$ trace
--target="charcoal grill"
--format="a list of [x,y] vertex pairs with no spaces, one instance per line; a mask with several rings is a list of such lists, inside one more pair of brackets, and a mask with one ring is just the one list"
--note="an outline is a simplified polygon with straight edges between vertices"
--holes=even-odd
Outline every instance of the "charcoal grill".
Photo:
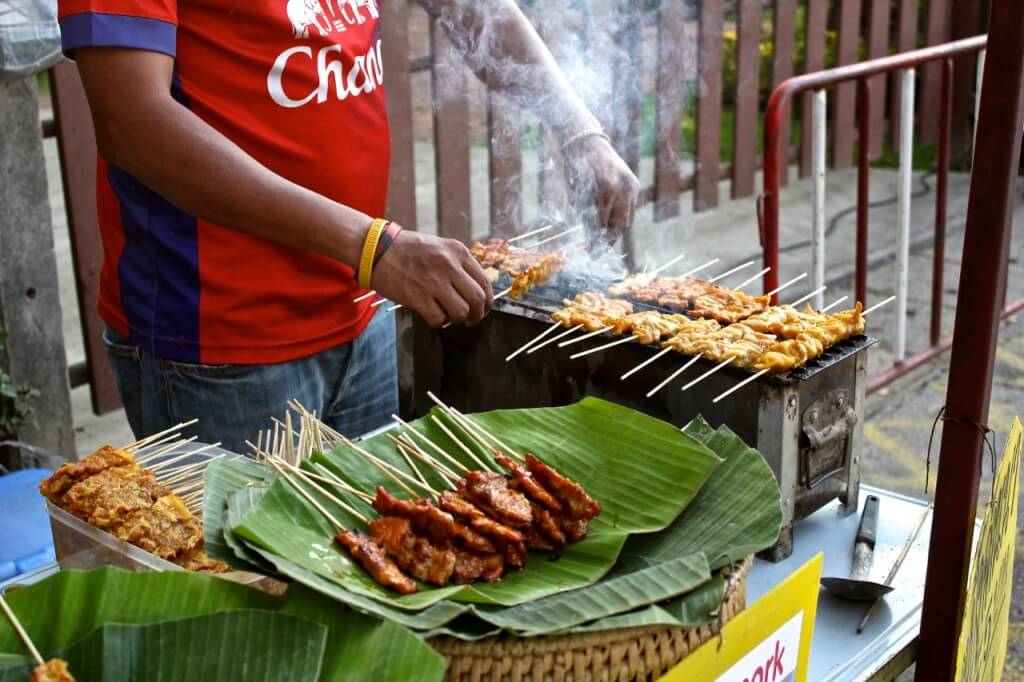
[[491,315],[475,328],[453,327],[435,333],[418,322],[414,337],[415,412],[422,413],[429,409],[428,388],[450,404],[472,411],[570,404],[589,394],[628,406],[681,427],[699,415],[715,426],[725,424],[764,455],[779,481],[783,500],[783,530],[778,543],[764,554],[775,562],[791,555],[793,524],[838,497],[847,511],[855,510],[859,487],[859,458],[862,448],[867,348],[876,341],[868,336],[854,337],[827,350],[820,358],[784,375],[760,377],[715,405],[713,398],[751,375],[745,370],[727,366],[684,393],[680,387],[715,364],[699,361],[649,399],[644,395],[687,361],[688,357],[669,353],[622,382],[619,376],[652,356],[657,350],[637,344],[625,344],[571,361],[571,354],[609,341],[605,334],[563,349],[551,344],[531,354],[523,353],[507,363],[504,358],[550,325],[549,313],[574,292],[596,290],[593,279],[563,274],[551,285],[536,288],[520,301],[499,301]]

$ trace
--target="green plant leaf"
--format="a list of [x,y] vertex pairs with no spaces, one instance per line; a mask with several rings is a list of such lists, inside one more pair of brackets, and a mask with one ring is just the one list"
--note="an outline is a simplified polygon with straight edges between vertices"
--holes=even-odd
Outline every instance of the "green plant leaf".
[[[77,641],[96,628],[107,623],[147,623],[241,609],[257,609],[292,614],[327,626],[328,636],[322,680],[346,679],[370,682],[407,679],[440,680],[444,672],[444,660],[403,625],[362,615],[300,585],[292,585],[281,598],[211,576],[184,572],[128,572],[110,566],[89,571],[63,571],[28,587],[8,590],[5,597],[41,651],[46,656]],[[20,640],[5,619],[0,619],[0,652],[18,654],[23,652]],[[366,650],[374,651],[375,660],[366,663]],[[349,667],[354,660],[366,667]]]
[[[441,589],[425,587],[416,595],[401,596],[379,587],[332,542],[335,531],[329,522],[286,483],[276,482],[232,530],[248,544],[286,559],[353,593],[386,601],[399,608],[421,609],[441,599],[511,606],[588,585],[600,579],[614,565],[627,534],[657,531],[672,523],[721,461],[711,450],[669,424],[603,400],[590,398],[566,407],[497,411],[471,416],[476,422],[520,452],[532,452],[582,484],[603,506],[603,514],[594,520],[587,540],[567,547],[556,562],[539,553],[531,556],[524,571],[517,572],[496,583]],[[313,457],[358,488],[371,492],[378,484],[407,497],[387,476],[348,447]],[[435,416],[482,458],[485,452],[438,410],[411,425],[466,467],[480,468],[430,417]],[[362,447],[410,475],[414,473],[384,433],[361,443]],[[360,519],[327,499],[322,492],[304,484],[346,528],[362,527]],[[419,468],[436,490],[444,484],[437,474],[421,464]],[[352,497],[344,498],[354,507],[362,509]]]
[[393,607],[382,601],[349,591],[337,584],[323,578],[307,568],[264,550],[253,549],[275,567],[280,573],[317,592],[332,598],[360,612],[392,621],[413,629],[428,630],[441,627],[470,610],[470,606],[449,601],[441,600],[422,610],[414,611]]
[[[242,677],[249,682],[275,682],[282,679],[313,680],[320,677],[328,630],[324,625],[284,613],[256,610],[237,610],[143,624],[108,623],[98,627],[77,642],[49,655],[67,660],[71,672],[77,679],[101,682],[120,682],[126,680],[145,680],[149,682],[174,682],[185,679],[208,680],[224,680]],[[0,670],[0,682],[24,682],[35,665],[31,664]]]
[[478,608],[475,613],[481,619],[510,631],[515,631],[528,636],[546,634],[633,610],[638,607],[670,599],[694,589],[711,579],[706,557],[698,553],[605,580],[578,590],[559,594],[509,608],[497,609]]
[[574,627],[566,631],[552,634],[576,634],[634,627],[643,627],[660,625],[683,628],[691,628],[715,621],[716,617],[715,613],[721,605],[725,590],[725,579],[717,573],[708,581],[694,590],[662,604],[644,607],[637,610]]
[[273,478],[265,467],[252,460],[242,457],[218,457],[210,461],[204,471],[203,517],[205,550],[210,558],[223,561],[238,569],[259,572],[264,569],[258,564],[253,564],[239,557],[227,543],[224,536],[225,518],[229,495],[256,482],[266,482]]
[[684,514],[664,531],[656,534],[632,537],[624,548],[620,567],[624,570],[633,570],[697,552],[705,553],[713,569],[717,569],[771,546],[777,540],[782,520],[781,494],[771,469],[760,454],[748,446],[725,425],[713,432],[698,424],[689,431],[706,439],[706,444],[724,460]]
[[235,491],[228,496],[228,502],[224,517],[225,524],[222,528],[222,534],[225,542],[240,562],[245,565],[259,567],[258,572],[262,574],[272,574],[274,570],[273,565],[265,560],[262,556],[250,547],[232,531],[232,527],[240,522],[245,513],[261,498],[265,491],[266,487],[246,486]]

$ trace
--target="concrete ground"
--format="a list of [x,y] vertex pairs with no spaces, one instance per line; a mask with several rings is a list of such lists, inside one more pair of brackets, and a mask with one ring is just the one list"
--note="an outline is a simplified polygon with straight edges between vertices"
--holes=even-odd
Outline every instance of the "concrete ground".
[[[865,482],[919,497],[924,497],[926,449],[934,417],[944,401],[949,360],[946,355],[869,398],[862,469]],[[682,216],[656,225],[649,206],[641,211],[634,229],[638,261],[656,264],[684,251],[687,255],[679,271],[716,256],[723,260],[713,269],[722,272],[733,264],[760,257],[753,200],[728,201],[728,182],[720,186],[721,206],[713,211],[693,214],[691,194],[684,195]],[[931,277],[931,246],[929,237],[934,209],[934,178],[918,173],[914,185],[920,196],[914,199],[907,339],[909,353],[927,346]],[[855,215],[846,209],[856,205],[855,171],[828,173],[827,211],[830,219],[826,303],[853,292],[852,271]],[[1024,414],[1024,314],[1002,324],[989,421],[996,434],[996,450],[1000,451],[1012,416]],[[895,190],[895,172],[875,169],[871,177],[871,199],[880,204],[871,211],[871,262],[868,305],[894,292],[895,270],[893,254],[897,236]],[[84,358],[55,143],[51,139],[45,144],[68,357],[71,364]],[[944,330],[952,329],[969,178],[956,173],[950,177],[949,221],[945,265],[943,312]],[[87,386],[72,391],[78,453],[88,453],[101,443],[133,441],[122,412],[97,417],[91,413]],[[782,191],[782,245],[799,245],[810,237],[810,185],[805,181],[794,181]],[[1024,572],[1016,570],[1009,657],[1005,679],[1024,679]],[[429,143],[419,142],[416,149],[420,229],[435,232],[433,157]],[[869,333],[881,340],[870,352],[870,371],[876,372],[892,364],[896,306],[889,305],[870,317]],[[1024,198],[1019,198],[1015,210],[1015,236],[1007,301],[1024,297]],[[809,249],[805,246],[782,253],[780,282],[809,269]],[[473,220],[477,235],[487,233],[487,194],[474,195]],[[486,149],[473,147],[474,187],[486,187]],[[537,197],[533,171],[537,160],[529,153],[524,157],[526,198]],[[783,302],[799,297],[812,288],[807,280],[782,294]],[[987,501],[991,475],[986,461],[981,503]],[[528,201],[523,215],[527,221],[537,217],[536,201]],[[653,174],[649,158],[640,171],[646,184]],[[752,267],[731,281],[736,283],[757,271]],[[932,491],[938,445],[932,455]]]

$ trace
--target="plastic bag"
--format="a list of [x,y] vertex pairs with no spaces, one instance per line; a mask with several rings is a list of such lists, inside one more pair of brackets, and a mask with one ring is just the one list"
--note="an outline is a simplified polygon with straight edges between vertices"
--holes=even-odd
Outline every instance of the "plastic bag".
[[45,70],[62,60],[60,32],[57,20],[56,0],[0,0],[0,82],[9,82],[26,78]]

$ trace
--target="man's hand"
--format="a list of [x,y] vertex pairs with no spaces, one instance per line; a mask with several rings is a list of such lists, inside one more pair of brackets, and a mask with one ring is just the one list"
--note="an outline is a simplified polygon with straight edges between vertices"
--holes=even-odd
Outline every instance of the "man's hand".
[[616,231],[627,229],[632,225],[638,200],[640,184],[636,176],[604,137],[594,135],[572,142],[565,151],[566,176],[570,190],[570,201],[584,223]]
[[475,325],[488,313],[493,302],[490,283],[478,262],[473,257],[467,247],[458,241],[425,235],[410,231],[402,231],[373,271],[373,286],[378,293],[415,311],[432,327],[439,327],[448,322]]

